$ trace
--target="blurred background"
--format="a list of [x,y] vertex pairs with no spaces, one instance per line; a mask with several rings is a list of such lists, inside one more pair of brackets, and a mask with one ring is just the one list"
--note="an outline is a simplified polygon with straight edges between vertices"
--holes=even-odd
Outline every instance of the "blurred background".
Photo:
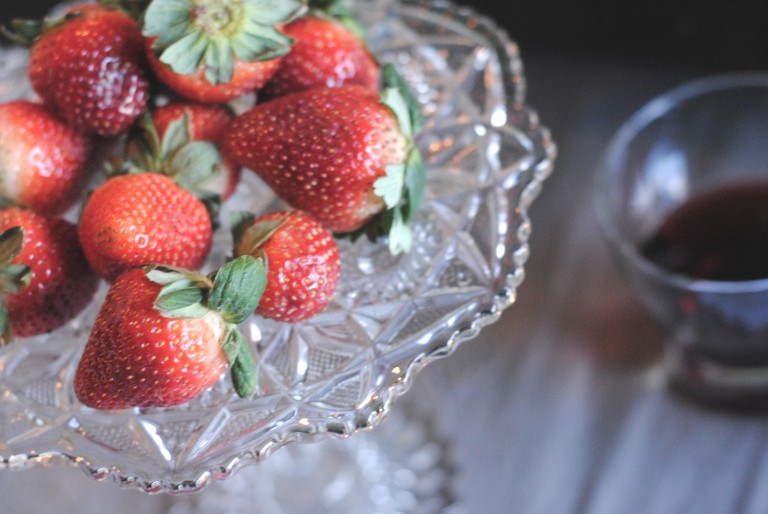
[[[695,66],[706,69],[729,69],[761,66],[768,60],[768,32],[764,29],[768,16],[768,3],[755,0],[714,1],[710,0],[650,0],[642,2],[627,0],[566,1],[560,0],[541,0],[534,2],[500,2],[489,0],[468,0],[463,3],[493,17],[524,48],[530,51],[549,51],[561,54],[591,54],[597,56],[618,56],[644,61]],[[5,25],[14,17],[39,17],[56,2],[49,0],[27,0],[22,2],[4,2],[0,10],[0,20]]]

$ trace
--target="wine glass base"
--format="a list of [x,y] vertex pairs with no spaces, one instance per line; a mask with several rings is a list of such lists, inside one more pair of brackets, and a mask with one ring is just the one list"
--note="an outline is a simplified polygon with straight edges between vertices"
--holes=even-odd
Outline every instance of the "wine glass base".
[[716,362],[688,349],[672,346],[665,353],[665,367],[667,375],[667,385],[670,391],[687,400],[699,405],[728,411],[750,413],[768,413],[768,366],[742,367],[731,366]]
[[456,506],[454,491],[457,473],[451,459],[449,443],[437,435],[430,421],[405,409],[395,409],[387,419],[373,431],[356,435],[346,440],[327,439],[311,445],[290,445],[277,452],[264,462],[241,469],[228,480],[210,484],[201,494],[177,497],[169,514],[278,514],[391,513],[434,514],[451,512]]

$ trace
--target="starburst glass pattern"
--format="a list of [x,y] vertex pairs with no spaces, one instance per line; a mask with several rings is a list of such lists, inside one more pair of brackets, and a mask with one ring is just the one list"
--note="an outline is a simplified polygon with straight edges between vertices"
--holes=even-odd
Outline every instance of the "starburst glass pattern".
[[[394,63],[414,91],[426,118],[426,128],[416,139],[426,161],[428,180],[424,203],[415,220],[413,251],[392,257],[383,243],[341,241],[342,279],[330,308],[313,319],[292,326],[253,317],[241,327],[251,342],[259,374],[259,395],[250,400],[237,399],[226,377],[199,398],[177,408],[99,412],[82,406],[73,394],[72,376],[105,290],[79,318],[52,335],[17,341],[0,351],[0,467],[16,468],[34,465],[75,464],[91,476],[147,491],[187,492],[199,490],[212,479],[226,478],[242,465],[257,462],[289,443],[331,436],[346,436],[374,427],[386,416],[393,402],[408,389],[418,371],[432,360],[448,355],[462,342],[474,336],[513,303],[528,255],[529,208],[553,166],[556,151],[547,131],[524,103],[524,83],[518,49],[490,20],[448,2],[390,2],[359,0],[352,5],[368,30],[370,47],[382,62]],[[258,178],[247,172],[238,192],[223,208],[222,220],[230,211],[248,209],[258,212],[282,206]],[[30,95],[23,77],[25,54],[2,49],[0,91],[4,99]],[[208,266],[218,266],[228,257],[231,237],[223,230],[218,233]]]

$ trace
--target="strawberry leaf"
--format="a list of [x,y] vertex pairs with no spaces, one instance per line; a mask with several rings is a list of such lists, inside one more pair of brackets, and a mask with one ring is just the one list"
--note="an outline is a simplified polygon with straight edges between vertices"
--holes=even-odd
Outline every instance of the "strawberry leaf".
[[204,57],[206,64],[205,70],[206,74],[206,79],[213,84],[221,84],[229,82],[234,74],[234,60],[228,57],[233,51],[231,46],[226,39],[214,39],[208,46]]
[[404,219],[405,223],[410,223],[421,204],[424,194],[426,186],[426,173],[422,155],[420,151],[413,146],[408,155],[406,162],[404,175],[405,179],[406,202],[403,208]]
[[97,3],[103,7],[111,9],[121,9],[135,19],[138,21],[149,3],[150,0],[98,0]]
[[0,27],[0,31],[6,38],[15,43],[27,47],[31,47],[40,36],[44,29],[44,23],[38,20],[24,19],[13,19],[11,22],[11,30],[4,26]]
[[244,398],[248,398],[252,396],[256,393],[258,386],[258,377],[256,367],[251,352],[242,335],[236,327],[232,326],[227,335],[223,345],[223,349],[230,367],[231,376],[234,388],[239,397]]
[[391,226],[388,235],[388,246],[390,251],[394,256],[402,252],[409,252],[411,249],[413,240],[412,233],[410,226],[406,224],[403,218],[401,210],[395,209],[393,212],[393,217]]
[[161,61],[167,64],[175,73],[189,75],[204,67],[206,79],[213,85],[229,83],[233,77],[235,60],[254,62],[272,59],[287,54],[294,41],[278,30],[275,26],[282,25],[304,12],[306,6],[299,0],[152,0],[145,13],[143,31],[147,37],[157,37],[154,46]]
[[15,294],[17,294],[25,290],[29,285],[31,281],[31,267],[24,265],[10,265],[0,271],[0,292]]
[[127,173],[161,172],[163,166],[162,159],[162,144],[150,114],[146,111],[140,118],[135,128],[128,139],[125,152],[125,159],[108,164],[108,176]]
[[161,173],[171,178],[181,187],[193,194],[204,203],[210,214],[214,227],[218,227],[218,214],[221,198],[205,190],[204,185],[218,174],[224,172],[222,166],[223,158],[215,144],[208,141],[196,141],[191,139],[189,124],[189,116],[185,114],[169,123],[161,140],[150,113],[144,113],[128,140],[126,152],[126,161],[110,163],[106,166],[108,176],[127,173],[143,173],[150,172]]
[[258,305],[267,283],[266,268],[263,260],[255,258],[249,255],[243,255],[225,264],[215,275],[213,286],[208,299],[208,307],[219,312],[226,322],[236,324],[240,323],[253,314]]
[[[174,72],[184,75],[189,75],[195,73],[202,64],[209,43],[208,39],[198,32],[187,32],[180,38],[163,51],[160,57],[161,61],[171,66]],[[211,82],[218,85],[221,82]]]
[[185,112],[183,115],[171,121],[168,125],[163,136],[162,141],[159,141],[159,136],[150,114],[149,119],[146,123],[145,131],[151,134],[154,133],[154,139],[161,144],[153,151],[159,158],[164,159],[177,150],[183,147],[191,141],[189,130],[189,116]]
[[308,7],[314,11],[319,11],[336,20],[343,26],[362,41],[366,39],[365,31],[363,27],[357,20],[353,13],[342,0],[308,0]]
[[203,305],[204,295],[203,290],[197,287],[186,287],[176,290],[166,291],[165,287],[158,296],[154,305],[155,309],[159,311],[162,316],[170,318],[203,318],[210,310]]
[[403,191],[405,184],[405,176],[406,166],[403,164],[393,164],[386,167],[386,175],[376,180],[374,184],[374,193],[383,199],[387,208],[390,209],[397,207],[400,203],[403,197]]
[[27,288],[31,281],[31,267],[21,264],[12,264],[12,261],[20,254],[23,249],[24,241],[24,229],[20,226],[16,226],[8,229],[0,235],[0,293],[18,294]]
[[[267,220],[256,223],[251,222],[246,228],[240,227],[236,230],[240,235],[234,239],[235,242],[236,254],[241,255],[249,255],[256,256],[259,248],[271,238],[284,222],[284,220]],[[233,227],[233,235],[235,235],[235,231]]]
[[22,251],[24,243],[24,229],[20,226],[15,226],[4,231],[0,236],[0,269],[6,268],[10,265],[12,260],[16,258]]
[[412,244],[412,237],[410,225],[421,203],[425,190],[426,178],[424,162],[420,152],[414,143],[414,138],[423,127],[424,121],[418,104],[410,92],[405,82],[391,63],[384,68],[383,75],[386,87],[380,94],[381,102],[391,110],[406,141],[407,148],[404,162],[386,166],[385,175],[374,181],[374,193],[383,199],[386,209],[372,220],[367,226],[351,235],[353,239],[365,232],[369,238],[376,234],[386,234],[389,238],[389,248],[392,254],[410,251]]
[[12,338],[12,331],[10,322],[8,318],[7,312],[2,304],[0,304],[0,346],[5,345],[11,342]]
[[187,144],[178,149],[170,155],[166,162],[166,174],[172,177],[183,188],[193,193],[200,189],[208,181],[221,172],[222,158],[215,144],[208,141],[195,141]]
[[246,230],[252,225],[256,218],[256,215],[248,211],[236,211],[231,214],[230,219],[230,229],[235,246],[241,241]]
[[422,129],[425,122],[420,106],[416,100],[406,82],[393,65],[389,63],[382,68],[382,76],[385,86],[385,91],[390,90],[394,90],[398,92],[407,106],[407,120],[404,118],[398,118],[399,123],[410,126],[410,135],[413,136],[419,133]]
[[162,316],[172,318],[200,318],[206,315],[210,310],[204,305],[206,295],[212,285],[209,278],[195,271],[169,266],[150,265],[144,268],[145,274],[149,280],[162,286],[155,300],[154,307]]
[[145,274],[150,281],[164,286],[181,281],[187,281],[198,284],[201,287],[210,287],[212,284],[209,278],[195,271],[173,266],[152,264],[144,267]]
[[218,194],[200,189],[197,189],[190,191],[195,197],[203,203],[209,213],[214,231],[218,230],[220,223],[220,212],[222,199]]

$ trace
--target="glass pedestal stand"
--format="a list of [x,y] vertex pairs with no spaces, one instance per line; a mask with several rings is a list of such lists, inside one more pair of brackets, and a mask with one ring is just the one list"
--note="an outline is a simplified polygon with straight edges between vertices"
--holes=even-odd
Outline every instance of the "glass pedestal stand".
[[[525,102],[525,79],[517,46],[489,19],[445,0],[359,0],[350,3],[368,31],[369,45],[380,62],[394,64],[413,90],[427,121],[416,142],[424,157],[427,179],[424,200],[414,220],[414,244],[411,253],[392,257],[385,242],[341,241],[342,276],[331,306],[315,318],[289,326],[254,317],[242,326],[258,365],[260,394],[249,400],[234,398],[230,381],[223,379],[199,398],[177,408],[101,412],[84,407],[73,394],[72,379],[102,296],[76,320],[52,334],[15,342],[0,349],[0,470],[71,465],[95,479],[150,493],[187,494],[211,487],[212,491],[173,502],[178,507],[213,513],[214,497],[227,494],[227,513],[242,499],[252,512],[271,508],[270,497],[282,495],[297,505],[262,512],[320,513],[325,503],[339,512],[428,512],[435,498],[449,499],[445,448],[434,440],[427,425],[395,407],[425,366],[448,355],[499,317],[514,302],[529,255],[530,220],[527,212],[553,168],[556,150],[549,133]],[[234,209],[260,213],[283,206],[255,175],[246,171],[236,194],[222,206],[222,221]],[[26,52],[0,49],[0,101],[33,96],[26,78]],[[209,265],[221,265],[233,246],[225,229],[216,233]]]
[[228,480],[212,483],[202,493],[175,498],[169,514],[327,514],[350,513],[385,514],[442,514],[459,511],[455,496],[459,474],[451,459],[449,441],[440,438],[430,420],[415,414],[415,405],[405,409],[399,404],[387,419],[374,430],[344,439],[327,439],[311,445],[289,445],[262,463],[244,468]]

